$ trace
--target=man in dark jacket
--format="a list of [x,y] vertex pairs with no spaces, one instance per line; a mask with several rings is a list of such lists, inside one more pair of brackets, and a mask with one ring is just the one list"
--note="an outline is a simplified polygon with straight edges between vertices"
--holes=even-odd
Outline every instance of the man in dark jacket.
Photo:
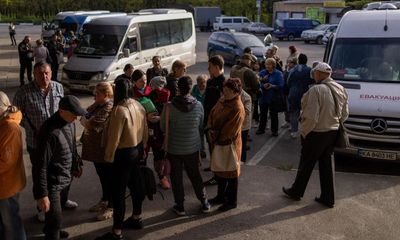
[[38,135],[38,144],[36,160],[32,164],[33,191],[37,204],[41,211],[46,212],[44,232],[46,239],[56,240],[68,237],[68,233],[61,230],[62,208],[61,210],[60,192],[69,186],[72,178],[71,173],[72,164],[76,159],[77,153],[75,135],[75,126],[73,123],[77,118],[77,116],[82,116],[86,114],[86,110],[82,108],[79,101],[76,97],[69,95],[61,99],[59,105],[59,110],[43,123]]
[[24,79],[25,70],[26,68],[28,81],[31,82],[32,80],[32,69],[33,53],[33,49],[30,43],[31,38],[29,36],[25,36],[22,42],[18,44],[18,48],[20,67],[20,84],[21,86],[25,84]]
[[238,78],[240,79],[242,83],[243,89],[244,90],[254,99],[256,98],[256,95],[259,90],[259,81],[257,76],[255,72],[251,69],[251,65],[254,60],[251,54],[250,54],[245,53],[242,57],[241,61],[239,64],[232,67],[230,75],[231,78]]
[[[210,58],[208,62],[208,70],[211,78],[207,82],[207,86],[205,91],[204,106],[204,127],[208,126],[207,125],[208,117],[212,109],[218,101],[222,94],[223,84],[225,80],[224,71],[224,60],[221,55],[217,55]],[[214,185],[217,183],[214,177],[205,182],[206,185]],[[207,142],[209,143],[210,156],[211,154],[211,150],[210,143],[207,138]],[[205,171],[210,171],[210,168],[206,168]],[[205,157],[203,152],[203,156],[200,157],[204,158]]]
[[58,54],[62,54],[62,50],[58,42],[58,37],[55,33],[54,35],[53,33],[51,41],[49,42],[47,46],[49,53],[51,61],[52,79],[52,80],[57,81],[58,81],[58,68],[59,70]]

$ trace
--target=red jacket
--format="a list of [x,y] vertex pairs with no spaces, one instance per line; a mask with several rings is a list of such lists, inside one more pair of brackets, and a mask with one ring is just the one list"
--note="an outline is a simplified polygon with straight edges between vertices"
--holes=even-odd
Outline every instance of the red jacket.
[[135,84],[133,87],[133,98],[136,99],[136,100],[141,98],[142,97],[148,97],[152,90],[150,86],[145,86],[144,88],[144,92],[142,93],[140,92],[138,87]]

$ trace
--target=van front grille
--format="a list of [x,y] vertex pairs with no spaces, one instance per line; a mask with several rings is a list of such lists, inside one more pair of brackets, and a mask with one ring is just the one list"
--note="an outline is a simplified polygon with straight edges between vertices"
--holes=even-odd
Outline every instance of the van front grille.
[[99,73],[97,72],[91,72],[73,71],[65,69],[64,69],[64,71],[67,75],[69,79],[74,80],[87,80],[87,81],[91,79],[91,78],[97,74]]
[[367,135],[372,138],[379,138],[400,139],[400,118],[390,118],[382,117],[368,116],[350,115],[348,119],[344,123],[345,128],[350,131],[354,134]]

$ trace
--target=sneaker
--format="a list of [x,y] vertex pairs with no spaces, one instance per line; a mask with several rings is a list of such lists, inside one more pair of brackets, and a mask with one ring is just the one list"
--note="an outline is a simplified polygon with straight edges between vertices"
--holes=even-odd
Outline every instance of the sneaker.
[[72,200],[67,200],[64,205],[64,209],[74,209],[78,207],[78,206],[77,202],[71,201]]
[[297,132],[294,132],[290,133],[291,138],[296,139],[297,137]]
[[286,122],[282,124],[281,127],[282,128],[289,128],[290,127],[290,123],[288,122]]
[[121,233],[121,235],[117,235],[111,232],[109,232],[101,236],[96,238],[95,240],[123,240],[123,237]]
[[141,219],[142,218],[136,219],[135,219],[131,217],[128,218],[124,221],[122,226],[123,226],[124,229],[134,229],[138,230],[139,229],[143,229],[143,223]]
[[211,206],[209,202],[207,201],[209,200],[204,200],[206,201],[202,202],[201,207],[201,211],[204,213],[209,213],[211,209]]
[[174,205],[172,209],[178,216],[184,216],[186,215],[183,205],[182,207],[177,205]]
[[37,213],[37,219],[38,221],[43,223],[44,221],[45,223],[45,213],[41,211]]
[[170,189],[171,187],[171,186],[167,178],[167,177],[164,176],[161,180],[160,179],[159,186],[163,189]]
[[113,217],[113,208],[106,208],[103,212],[98,215],[97,216],[97,220],[102,221],[110,219]]
[[279,135],[278,132],[273,132],[272,135],[273,137],[277,137]]
[[89,212],[98,212],[103,211],[107,209],[108,202],[106,201],[102,201],[101,199],[101,201],[96,204],[97,205],[92,206],[89,210]]

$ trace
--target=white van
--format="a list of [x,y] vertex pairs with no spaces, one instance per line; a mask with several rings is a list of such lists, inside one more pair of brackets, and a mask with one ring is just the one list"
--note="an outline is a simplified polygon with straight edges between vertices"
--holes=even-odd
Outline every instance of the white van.
[[324,60],[330,64],[333,70],[332,78],[345,87],[349,95],[349,105],[350,115],[344,125],[349,137],[351,146],[346,149],[337,149],[335,154],[348,154],[362,158],[386,160],[400,160],[400,59],[399,55],[400,49],[400,10],[375,10],[373,11],[351,11],[345,14],[341,20],[335,34],[328,42],[325,53]]
[[152,57],[156,55],[161,57],[162,66],[169,68],[175,60],[180,60],[184,62],[189,66],[195,64],[196,58],[196,39],[194,23],[192,14],[184,10],[172,9],[149,9],[125,16],[102,18],[94,19],[84,26],[83,34],[79,45],[74,51],[73,55],[64,67],[61,80],[65,88],[71,90],[93,91],[97,83],[101,81],[106,81],[113,82],[117,76],[123,73],[124,66],[129,63],[137,69],[145,70],[152,66]]
[[238,31],[242,31],[246,28],[252,23],[247,17],[239,16],[235,17],[231,16],[223,16],[221,17],[216,17],[214,24],[213,22],[213,27],[215,31],[219,31],[228,30],[232,29]]
[[96,10],[92,11],[66,11],[57,13],[54,18],[51,22],[42,22],[42,27],[41,38],[46,42],[50,41],[51,37],[55,32],[56,29],[60,28],[61,25],[64,19],[70,16],[89,15],[93,15],[110,13],[110,11],[106,10]]

